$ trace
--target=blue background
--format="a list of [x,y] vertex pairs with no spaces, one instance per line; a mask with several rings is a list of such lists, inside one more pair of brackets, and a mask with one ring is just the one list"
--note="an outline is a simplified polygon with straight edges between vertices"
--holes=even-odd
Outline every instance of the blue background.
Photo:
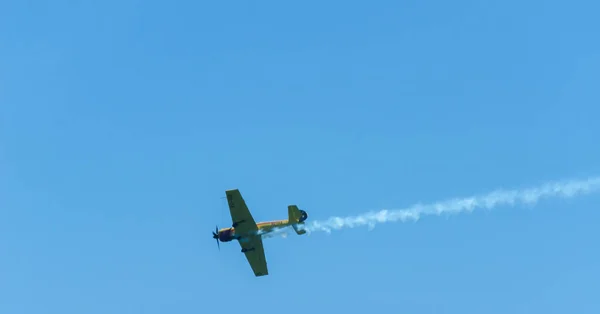
[[316,220],[488,192],[495,189],[533,186],[549,180],[600,175],[599,116],[600,45],[597,1],[204,1],[94,1],[8,1],[0,3],[0,312],[5,314],[80,313],[273,313],[373,313],[384,310],[396,313],[599,313],[598,196],[541,202],[538,207],[480,211],[450,218],[426,217],[416,223],[397,223],[325,233],[264,240],[271,275],[255,279],[236,242],[218,248],[209,233],[216,227],[230,226],[223,190],[239,187],[257,221],[287,218],[287,204],[297,204]]

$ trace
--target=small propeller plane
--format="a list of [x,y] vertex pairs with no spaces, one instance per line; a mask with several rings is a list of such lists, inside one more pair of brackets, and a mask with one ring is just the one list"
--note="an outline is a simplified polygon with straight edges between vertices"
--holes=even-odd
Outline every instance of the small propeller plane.
[[256,223],[238,189],[226,190],[226,195],[232,220],[232,227],[219,229],[218,225],[212,234],[220,249],[219,241],[224,242],[229,242],[233,240],[237,240],[241,247],[241,252],[244,253],[256,277],[269,275],[262,240],[262,236],[278,229],[291,226],[299,236],[307,232],[301,228],[308,216],[304,210],[300,210],[296,205],[288,205],[288,219]]

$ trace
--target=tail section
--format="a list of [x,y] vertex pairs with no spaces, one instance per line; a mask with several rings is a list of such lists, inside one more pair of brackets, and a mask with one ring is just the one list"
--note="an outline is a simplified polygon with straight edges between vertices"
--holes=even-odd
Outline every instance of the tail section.
[[303,230],[302,227],[304,225],[304,221],[306,220],[308,216],[306,212],[307,211],[301,210],[295,205],[289,205],[288,208],[288,218],[290,223],[292,223],[292,226],[295,232],[299,235],[305,234],[307,230]]

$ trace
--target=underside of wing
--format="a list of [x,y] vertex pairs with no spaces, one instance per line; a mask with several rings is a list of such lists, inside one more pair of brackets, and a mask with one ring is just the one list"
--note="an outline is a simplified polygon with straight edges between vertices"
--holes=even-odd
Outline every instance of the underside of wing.
[[232,190],[227,190],[226,194],[232,220],[232,226],[236,229],[236,233],[242,234],[246,234],[258,230],[256,223],[249,210],[241,194],[237,188]]
[[268,271],[266,259],[262,240],[260,236],[255,236],[238,241],[240,245],[245,252],[245,255],[256,277],[268,275]]

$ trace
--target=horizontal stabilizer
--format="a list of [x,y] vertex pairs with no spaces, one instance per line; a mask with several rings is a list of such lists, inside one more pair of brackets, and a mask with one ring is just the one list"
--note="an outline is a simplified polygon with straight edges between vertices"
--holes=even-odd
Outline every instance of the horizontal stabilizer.
[[306,232],[306,230],[300,228],[304,225],[303,221],[302,223],[292,225],[292,227],[297,234],[300,235],[305,234]]

